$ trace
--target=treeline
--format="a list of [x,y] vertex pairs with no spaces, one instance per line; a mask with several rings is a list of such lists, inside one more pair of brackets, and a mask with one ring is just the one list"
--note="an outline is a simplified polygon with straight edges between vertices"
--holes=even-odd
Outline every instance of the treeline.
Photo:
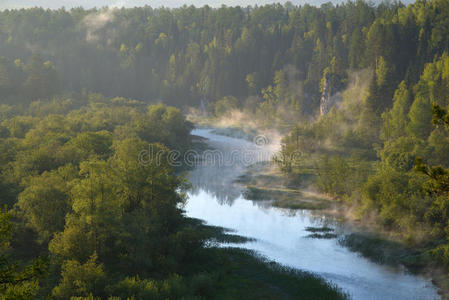
[[[98,94],[91,94],[86,100],[65,98],[34,102],[28,108],[2,105],[0,149],[1,203],[10,210],[0,212],[0,299],[27,299],[44,298],[50,294],[55,300],[94,296],[105,298],[113,296],[159,299],[176,298],[178,294],[188,295],[187,286],[181,274],[203,244],[203,238],[183,217],[180,205],[186,199],[183,195],[184,180],[176,174],[167,156],[170,148],[183,151],[190,146],[192,126],[176,108],[159,105],[147,106],[141,102],[120,98],[108,99]],[[73,102],[85,102],[76,106]]]
[[[345,202],[359,220],[368,220],[396,236],[410,246],[415,246],[418,254],[413,266],[423,266],[429,263],[438,266],[449,266],[449,237],[447,229],[449,224],[448,212],[449,136],[446,111],[449,106],[449,43],[439,45],[438,51],[443,51],[443,55],[435,55],[433,61],[424,65],[416,82],[413,78],[417,76],[409,69],[399,83],[395,84],[396,64],[390,64],[381,56],[377,56],[377,65],[373,72],[365,71],[353,74],[352,83],[342,94],[342,102],[328,114],[319,118],[315,122],[298,124],[283,141],[283,170],[290,175],[296,174],[300,177],[308,160],[315,161],[314,171],[316,178],[315,186],[320,190]],[[422,16],[425,10],[420,2],[412,6],[399,10],[399,14],[413,12]],[[432,2],[428,5],[435,5],[439,2]],[[301,155],[293,156],[300,151]]]
[[[22,81],[14,79],[20,60],[27,63],[34,74],[28,76],[37,86],[43,86],[49,77],[49,69],[53,64],[58,72],[59,84],[49,85],[48,94],[59,86],[61,90],[82,93],[83,89],[89,92],[98,92],[110,97],[123,96],[144,101],[159,101],[178,106],[198,106],[201,99],[212,103],[226,96],[233,96],[254,109],[259,105],[266,114],[271,114],[278,106],[298,117],[318,110],[322,81],[329,75],[334,93],[347,84],[348,70],[385,65],[390,71],[379,88],[387,97],[375,100],[376,110],[385,108],[397,84],[404,78],[416,82],[424,64],[443,52],[449,36],[446,25],[447,2],[441,1],[419,1],[407,7],[399,3],[384,3],[374,6],[362,1],[349,2],[337,5],[325,4],[318,8],[310,5],[299,6],[275,4],[257,7],[223,7],[218,9],[187,7],[172,9],[146,7],[130,9],[116,9],[86,10],[79,8],[68,11],[38,9],[7,10],[0,12],[0,54],[6,57],[0,64],[0,89],[7,90],[10,84],[19,86]],[[40,55],[42,61],[51,61],[43,67],[37,58],[30,59],[35,54]],[[48,95],[36,93],[30,97],[34,99]],[[10,94],[14,94],[14,88],[9,88]]]

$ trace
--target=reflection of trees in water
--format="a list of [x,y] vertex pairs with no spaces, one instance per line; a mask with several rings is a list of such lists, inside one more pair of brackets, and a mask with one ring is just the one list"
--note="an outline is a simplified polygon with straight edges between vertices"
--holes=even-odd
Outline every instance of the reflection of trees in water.
[[239,184],[235,184],[234,180],[243,172],[241,168],[221,167],[213,167],[203,166],[191,171],[189,175],[189,179],[192,186],[191,194],[196,195],[202,190],[214,196],[220,204],[225,204],[232,205],[235,200],[242,194],[242,188]]
[[213,150],[207,153],[207,155],[203,154],[196,168],[189,172],[189,180],[192,186],[190,193],[197,196],[201,189],[217,198],[218,203],[232,205],[235,200],[242,195],[242,186],[234,182],[239,176],[245,173],[248,166],[259,161],[269,159],[270,153],[265,149],[244,140],[231,139],[227,137],[212,135],[208,132],[201,132],[201,136],[209,138],[208,143]]
[[207,184],[197,186],[192,188],[192,194],[194,195],[198,194],[200,190],[202,190],[215,197],[216,197],[218,203],[222,205],[225,204],[232,205],[234,202],[241,194],[238,186],[233,187],[221,185],[222,184],[212,185],[207,183]]

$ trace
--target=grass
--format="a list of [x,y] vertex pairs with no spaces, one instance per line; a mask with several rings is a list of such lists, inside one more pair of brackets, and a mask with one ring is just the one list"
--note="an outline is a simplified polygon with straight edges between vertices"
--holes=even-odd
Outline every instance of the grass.
[[348,299],[348,297],[336,286],[327,282],[321,278],[310,273],[299,271],[284,267],[258,256],[253,252],[248,250],[233,248],[215,248],[210,250],[216,258],[218,265],[212,264],[211,267],[217,268],[226,274],[219,279],[221,279],[213,299],[258,299],[301,299],[305,300],[336,299]]
[[[339,243],[353,252],[357,252],[375,263],[397,267],[406,267],[411,273],[428,275],[430,269],[433,283],[440,288],[444,294],[442,299],[449,299],[449,281],[445,272],[440,265],[436,264],[431,254],[436,245],[416,244],[410,246],[402,241],[393,239],[380,233],[368,232],[360,232],[348,234],[340,237],[327,228],[309,228],[307,238],[324,239],[332,239],[337,238]],[[247,186],[247,198],[256,199],[272,199],[273,206],[295,209],[323,210],[336,207],[329,198],[312,195],[307,195],[303,190],[313,184],[316,178],[314,163],[319,156],[310,157],[305,166],[295,169],[292,175],[286,176],[278,171],[276,172],[264,165],[252,166],[246,175],[241,177],[239,181]],[[325,213],[329,212],[336,217],[344,216],[328,209]],[[348,221],[344,217],[343,222]]]
[[[283,267],[259,257],[253,252],[241,249],[231,248],[213,248],[209,249],[219,261],[213,259],[209,261],[221,272],[232,274],[220,279],[220,284],[217,288],[217,294],[213,299],[343,299],[348,298],[334,286],[313,275]],[[332,204],[330,199],[305,192],[305,188],[313,184],[316,176],[315,167],[317,156],[310,159],[303,166],[288,177],[271,167],[270,163],[259,163],[251,166],[246,174],[238,178],[237,182],[247,186],[244,195],[246,199],[256,201],[269,201],[275,207],[294,209],[319,210],[329,208]],[[343,236],[338,240],[341,245],[377,263],[395,266],[404,265],[412,272],[421,273],[429,264],[429,253],[425,248],[407,247],[402,243],[389,240],[368,233],[353,233]],[[305,230],[311,233],[306,238],[327,239],[339,238],[330,227],[309,227]],[[234,242],[246,242],[245,238],[234,235],[230,232],[215,228],[219,243]],[[220,132],[224,135],[237,136],[239,132]]]
[[[202,299],[232,300],[237,299],[253,300],[266,299],[275,299],[332,300],[346,299],[350,298],[335,285],[314,274],[285,267],[260,256],[254,251],[239,248],[219,246],[213,243],[208,247],[204,248],[200,256],[201,260],[188,269],[188,274],[184,274],[202,297]],[[215,242],[226,243],[244,243],[251,240],[234,234],[229,230],[224,228],[204,225],[202,221],[195,219],[189,219],[190,224],[196,227],[199,232]]]
[[[231,230],[219,227],[204,225],[201,220],[190,219],[190,223],[195,226],[200,234],[207,238],[209,247],[204,248],[201,255],[201,261],[189,270],[190,275],[186,274],[194,286],[200,286],[200,294],[207,299],[218,299],[222,300],[233,299],[291,299],[330,300],[346,299],[350,298],[335,285],[314,274],[285,267],[264,258],[249,250],[232,247],[223,247],[218,244],[235,243],[246,243],[252,239],[233,234]],[[272,198],[274,206],[300,209],[309,209],[323,207],[324,203],[312,197],[305,197],[304,193],[291,189],[278,187],[264,188],[258,188],[254,186],[247,190],[253,193],[254,198]],[[268,174],[262,179],[273,184],[282,178],[276,174]],[[231,132],[230,136],[235,136],[237,132]],[[198,140],[200,147],[202,141]],[[228,132],[219,132],[223,134]]]
[[288,179],[269,163],[259,163],[250,167],[247,173],[236,180],[247,187],[246,188],[244,195],[246,199],[256,201],[271,201],[272,206],[291,209],[298,209],[317,210],[329,208],[331,202],[330,200],[305,191],[304,189],[292,188]]
[[306,236],[306,238],[324,239],[330,239],[337,238],[338,236],[337,234],[331,233],[314,233]]
[[323,226],[325,227],[306,227],[305,230],[309,232],[316,233],[328,233],[333,231],[335,230],[329,227]]
[[307,238],[326,239],[331,239],[336,238],[339,236],[337,234],[333,233],[334,229],[325,226],[323,227],[306,227],[305,230],[309,232],[311,232],[312,233],[306,236]]
[[340,244],[348,248],[352,251],[357,252],[377,263],[395,266],[403,265],[413,272],[418,272],[429,265],[430,259],[429,253],[426,250],[426,248],[408,247],[402,243],[385,239],[379,236],[365,233],[352,233],[342,237],[339,241]]
[[296,209],[305,209],[310,210],[323,209],[328,208],[330,203],[326,200],[304,195],[305,194],[301,192],[296,190],[287,190],[283,189],[267,188],[251,186],[247,186],[246,190],[244,192],[244,198],[250,200],[257,201],[272,200],[272,206],[283,208]]
[[[255,241],[255,239],[233,234],[233,230],[221,227],[205,225],[202,224],[200,220],[197,220],[200,229],[211,245],[222,243],[230,243],[235,244],[244,243],[248,242]],[[190,220],[195,220],[194,218]]]

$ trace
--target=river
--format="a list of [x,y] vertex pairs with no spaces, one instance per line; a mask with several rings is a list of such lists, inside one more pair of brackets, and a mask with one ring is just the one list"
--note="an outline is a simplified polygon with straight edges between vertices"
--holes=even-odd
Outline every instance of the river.
[[211,147],[216,149],[210,157],[209,163],[202,163],[189,173],[189,179],[193,187],[185,207],[185,212],[187,216],[204,220],[207,224],[232,229],[236,234],[254,239],[253,241],[235,246],[254,250],[269,259],[284,265],[314,273],[337,285],[354,299],[404,300],[419,299],[425,300],[440,299],[436,289],[428,279],[410,274],[404,270],[376,264],[340,245],[336,239],[316,239],[307,237],[306,227],[329,226],[340,232],[345,229],[324,216],[318,216],[306,210],[291,210],[272,207],[266,202],[246,200],[243,195],[243,187],[234,181],[244,173],[248,165],[256,161],[267,160],[273,151],[268,146],[258,146],[248,141],[214,134],[211,129],[196,129],[192,134],[207,138]]

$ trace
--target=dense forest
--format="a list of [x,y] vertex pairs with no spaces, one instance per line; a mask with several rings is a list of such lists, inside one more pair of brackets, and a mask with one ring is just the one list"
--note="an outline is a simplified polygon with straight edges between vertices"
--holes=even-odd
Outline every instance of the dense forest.
[[[445,15],[449,14],[449,3],[445,1],[419,1],[412,5],[391,10],[375,20],[366,32],[366,42],[358,53],[365,53],[365,69],[356,70],[347,69],[347,85],[330,97],[334,104],[330,111],[311,121],[298,122],[283,141],[283,149],[279,158],[285,173],[296,178],[299,183],[313,169],[317,179],[313,186],[340,200],[349,207],[351,216],[365,224],[375,224],[376,228],[383,231],[416,250],[414,260],[406,262],[413,267],[434,266],[444,266],[446,275],[449,264],[448,208],[449,140],[447,109],[449,102],[449,55],[448,24]],[[332,81],[335,75],[331,75],[326,84],[333,86]]]
[[[29,111],[3,121],[2,156],[2,182],[1,193],[2,201],[15,209],[9,212],[2,212],[1,232],[5,237],[3,249],[8,254],[8,248],[12,246],[16,258],[28,259],[41,254],[41,259],[35,261],[23,271],[5,255],[1,256],[1,283],[2,299],[32,299],[37,293],[37,279],[44,274],[61,272],[61,280],[52,293],[56,299],[66,299],[72,296],[104,295],[101,286],[105,284],[106,274],[112,270],[118,274],[145,274],[155,269],[171,274],[179,263],[174,257],[181,259],[201,245],[201,239],[190,235],[177,204],[183,201],[183,196],[176,190],[182,187],[183,181],[175,175],[167,161],[162,159],[159,164],[142,164],[139,160],[139,153],[148,148],[148,143],[167,154],[169,145],[173,150],[189,146],[191,126],[177,109],[159,105],[150,107],[146,113],[141,103],[120,98],[108,100],[99,95],[91,95],[85,105],[77,109],[72,108],[69,100],[56,100],[45,105],[34,102]],[[135,278],[133,284],[146,284]],[[154,289],[158,292],[158,283],[154,282]],[[170,251],[178,254],[167,255]],[[48,260],[51,255],[51,266]]]
[[[13,102],[18,97],[22,99],[24,95],[36,99],[49,96],[59,91],[96,92],[112,97],[121,96],[146,101],[158,101],[179,106],[198,105],[201,99],[214,102],[226,96],[232,96],[244,100],[251,96],[261,96],[269,102],[281,97],[300,111],[313,112],[319,105],[316,100],[324,74],[330,73],[334,91],[338,90],[347,82],[348,70],[377,66],[382,58],[384,68],[393,69],[386,80],[391,86],[381,86],[382,92],[392,94],[397,84],[404,78],[416,82],[425,63],[444,52],[448,37],[445,21],[447,10],[445,1],[420,1],[406,8],[399,3],[383,3],[375,7],[358,0],[338,5],[326,4],[319,8],[307,5],[299,7],[288,4],[284,6],[276,4],[258,7],[223,7],[218,9],[185,7],[175,9],[153,8],[83,10],[79,9],[50,11],[42,9],[8,10],[0,12],[0,48],[4,57],[1,64],[1,84],[3,97]],[[379,110],[388,104],[379,102]]]
[[[221,268],[229,263],[220,251],[203,247],[211,231],[182,216],[182,206],[188,186],[178,170],[167,163],[142,165],[138,155],[150,145],[166,154],[170,150],[185,151],[192,147],[191,124],[182,112],[191,106],[218,117],[231,116],[233,111],[245,112],[245,118],[261,127],[278,129],[285,134],[278,161],[286,175],[300,183],[311,161],[316,175],[315,187],[350,206],[358,218],[372,220],[385,230],[395,232],[401,240],[411,245],[425,245],[422,258],[449,267],[449,116],[449,2],[445,0],[419,1],[406,6],[398,2],[385,2],[375,5],[361,1],[332,4],[295,6],[289,3],[250,7],[200,7],[162,8],[45,10],[40,8],[0,11],[0,272],[0,299],[14,299],[87,297],[104,299],[110,296],[140,299],[209,299],[224,285],[231,271],[206,264],[220,257]],[[328,293],[312,299],[345,298],[328,286]]]
[[16,103],[48,98],[63,92],[73,92],[79,95],[95,92],[110,97],[120,96],[147,102],[160,102],[181,107],[206,105],[214,112],[214,103],[221,100],[218,112],[224,112],[228,108],[243,107],[258,112],[268,119],[266,126],[272,126],[276,115],[288,113],[288,120],[308,119],[319,111],[320,96],[327,83],[329,93],[334,94],[345,88],[354,72],[365,69],[376,70],[374,78],[364,79],[376,82],[371,91],[372,110],[378,114],[391,107],[394,91],[403,80],[408,87],[418,82],[425,65],[443,54],[447,48],[449,36],[446,21],[448,10],[446,1],[419,1],[406,7],[398,2],[387,2],[374,6],[362,1],[355,1],[335,6],[329,3],[320,7],[284,5],[275,4],[257,7],[225,7],[214,9],[207,6],[201,8],[185,7],[172,9],[144,7],[131,9],[65,10],[24,9],[0,11],[0,88],[5,103]]

